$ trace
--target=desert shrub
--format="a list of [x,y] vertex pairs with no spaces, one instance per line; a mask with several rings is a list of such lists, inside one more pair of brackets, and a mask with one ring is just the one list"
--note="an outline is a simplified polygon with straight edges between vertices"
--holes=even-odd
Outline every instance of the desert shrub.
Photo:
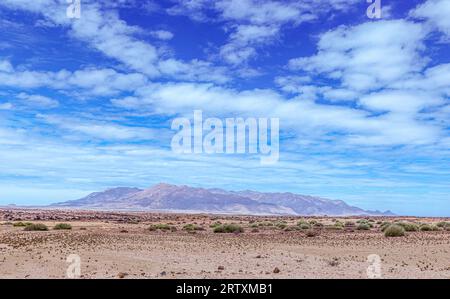
[[324,225],[324,224],[320,222],[316,222],[313,226],[319,228],[323,227]]
[[450,222],[440,222],[435,225],[438,227],[443,228],[450,227]]
[[384,234],[387,237],[397,237],[404,236],[405,234],[405,230],[402,226],[395,224],[393,224],[391,225],[385,229]]
[[199,231],[204,230],[204,228],[195,224],[188,224],[183,227],[183,230],[190,231]]
[[148,230],[153,231],[159,230],[166,231],[170,230],[175,232],[176,228],[167,224],[154,224],[149,227]]
[[25,223],[21,222],[16,222],[12,225],[15,227],[24,227],[27,225]]
[[420,231],[436,231],[440,229],[436,226],[428,224],[424,224],[420,226]]
[[288,231],[294,231],[302,229],[298,226],[288,226],[283,230]]
[[222,223],[219,221],[217,221],[209,226],[212,228],[214,228],[221,225]]
[[344,228],[344,223],[340,222],[341,221],[336,221],[333,226],[336,228],[334,229],[341,230]]
[[383,222],[380,226],[381,231],[383,232],[391,225],[393,224],[390,222]]
[[303,230],[309,229],[312,227],[307,223],[303,223],[299,225],[299,228]]
[[374,223],[376,221],[373,219],[369,219],[368,222]]
[[49,228],[45,225],[40,223],[36,224],[34,224],[26,225],[24,229],[26,231],[47,231],[48,229]]
[[346,221],[345,223],[345,227],[351,227],[355,226],[355,223],[351,221]]
[[309,223],[305,220],[302,219],[298,221],[297,224],[299,226],[303,225],[304,224],[309,225]]
[[236,224],[225,224],[214,228],[213,232],[216,233],[240,233],[244,232],[244,229],[240,226]]
[[328,230],[343,230],[343,226],[335,225],[327,225],[325,228]]
[[310,219],[309,224],[313,226],[318,223],[317,221],[313,219],[314,220],[311,220]]
[[359,224],[362,223],[368,223],[368,220],[366,219],[360,219],[355,222]]
[[70,224],[64,223],[59,223],[55,225],[53,229],[56,230],[68,230],[72,229],[72,226]]
[[285,229],[287,226],[287,224],[283,223],[277,223],[276,226],[277,227],[281,229]]
[[360,223],[359,225],[358,223],[357,230],[370,230],[370,225],[366,223]]
[[400,222],[396,225],[398,225],[404,228],[405,230],[405,231],[409,232],[413,231],[417,231],[419,230],[419,226],[413,223],[405,222]]

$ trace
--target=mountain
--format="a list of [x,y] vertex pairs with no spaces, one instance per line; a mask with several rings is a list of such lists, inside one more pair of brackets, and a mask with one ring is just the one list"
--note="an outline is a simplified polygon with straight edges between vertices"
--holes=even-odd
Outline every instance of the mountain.
[[290,193],[266,193],[251,191],[228,191],[220,189],[211,189],[195,188],[187,186],[179,186],[161,183],[147,189],[143,189],[122,187],[110,189],[103,192],[95,192],[83,198],[51,205],[53,207],[117,210],[152,211],[166,211],[192,213],[241,214],[258,215],[328,215],[333,216],[356,215],[388,215],[377,211],[367,211],[351,206],[340,200],[333,200]]

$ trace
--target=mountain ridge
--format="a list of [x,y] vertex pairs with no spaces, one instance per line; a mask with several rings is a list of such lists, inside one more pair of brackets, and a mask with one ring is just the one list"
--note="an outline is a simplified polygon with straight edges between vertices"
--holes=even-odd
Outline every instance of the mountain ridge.
[[320,216],[324,215],[333,216],[368,215],[393,216],[393,212],[368,211],[348,204],[341,200],[334,200],[306,195],[302,195],[289,192],[279,192],[267,193],[249,190],[241,191],[229,191],[217,188],[197,188],[184,185],[173,185],[165,183],[159,183],[147,189],[124,187],[111,188],[101,192],[94,192],[83,198],[49,205],[50,207],[118,210],[155,211],[182,212],[191,213],[232,214],[261,215],[287,215]]

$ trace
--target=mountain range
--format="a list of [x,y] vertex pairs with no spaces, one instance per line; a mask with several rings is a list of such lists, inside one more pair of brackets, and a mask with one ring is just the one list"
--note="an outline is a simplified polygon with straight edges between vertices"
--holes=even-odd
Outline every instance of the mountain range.
[[54,204],[49,207],[56,208],[72,208],[106,210],[154,211],[192,213],[231,214],[254,215],[303,215],[307,216],[320,215],[336,216],[359,215],[381,215],[386,216],[395,215],[391,212],[368,211],[347,204],[340,200],[332,200],[318,197],[302,195],[291,193],[267,193],[252,191],[228,191],[216,188],[212,189],[197,188],[186,186],[180,186],[161,183],[147,189],[121,187],[109,189],[102,192],[94,192],[83,198]]

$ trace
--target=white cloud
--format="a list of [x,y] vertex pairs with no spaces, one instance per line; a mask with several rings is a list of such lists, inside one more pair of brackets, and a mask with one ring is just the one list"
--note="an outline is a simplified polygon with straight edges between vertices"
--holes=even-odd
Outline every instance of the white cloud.
[[[198,76],[198,70],[189,66],[200,66],[203,72],[206,68],[207,73],[218,73],[222,72],[221,68],[217,68],[209,63],[198,60],[192,65],[192,62],[185,62],[172,58],[165,62],[160,56],[159,49],[148,42],[137,38],[137,34],[145,35],[145,31],[136,26],[131,26],[121,19],[117,11],[110,9],[102,11],[102,4],[93,1],[83,4],[82,17],[77,20],[72,20],[66,17],[66,3],[60,3],[56,0],[39,0],[28,6],[28,0],[4,0],[0,5],[4,5],[10,8],[24,10],[42,14],[48,20],[60,26],[64,26],[70,29],[71,36],[85,42],[93,48],[114,59],[131,69],[152,78],[162,75],[176,78],[180,77],[185,78]],[[163,39],[168,39],[172,36],[170,32],[159,30],[149,33]],[[21,84],[32,86],[39,83],[33,81],[33,74],[23,74],[25,81]],[[166,65],[175,61],[178,67],[173,74],[167,71]],[[185,65],[182,75],[178,71],[180,65]],[[213,81],[219,76],[212,76],[210,80],[204,77],[206,81]],[[223,77],[218,80],[223,82]],[[159,69],[160,65],[164,69]],[[194,74],[189,74],[190,70]]]
[[120,73],[112,69],[87,68],[73,72],[63,70],[55,72],[32,71],[25,69],[17,70],[6,60],[0,60],[0,64],[8,65],[8,71],[5,72],[0,69],[0,86],[8,86],[18,88],[31,88],[48,87],[58,89],[75,89],[83,91],[89,94],[98,95],[112,95],[124,91],[132,91],[141,86],[145,85],[149,81],[144,75],[137,73]]
[[317,19],[319,15],[324,14],[333,10],[348,10],[357,0],[335,0],[331,1],[327,0],[315,1],[279,1],[265,0],[261,1],[253,0],[223,0],[215,1],[193,0],[178,0],[176,5],[168,9],[169,14],[176,15],[185,15],[197,21],[213,21],[207,17],[206,12],[212,12],[218,14],[222,22],[225,22],[225,28],[230,34],[228,42],[220,48],[220,55],[224,60],[233,65],[238,65],[247,62],[257,56],[257,49],[273,42],[279,38],[282,27],[288,24],[295,26],[304,22],[309,22]]
[[384,87],[398,80],[406,78],[422,70],[428,61],[421,51],[424,47],[422,42],[426,32],[421,25],[401,20],[383,21],[365,23],[352,27],[343,26],[323,34],[320,38],[317,55],[310,57],[303,57],[290,60],[289,67],[293,70],[308,72],[322,73],[334,79],[341,79],[344,87],[356,90],[369,90]]
[[56,100],[45,96],[39,95],[30,95],[25,93],[21,93],[16,97],[19,99],[23,100],[24,104],[27,105],[34,106],[40,108],[54,108],[59,106],[59,102]]
[[170,31],[162,30],[154,30],[156,31],[151,31],[150,34],[154,37],[161,40],[170,40],[172,39],[174,35]]
[[450,2],[447,0],[429,0],[424,3],[420,5],[415,9],[410,12],[410,15],[416,18],[425,19],[434,27],[442,32],[447,35],[447,38],[450,38]]
[[7,102],[5,103],[0,103],[0,110],[9,110],[13,108],[13,105],[11,103]]
[[129,126],[114,124],[110,122],[98,121],[93,121],[88,119],[64,117],[53,115],[47,115],[39,114],[38,118],[49,124],[56,126],[59,128],[70,132],[82,134],[97,139],[109,141],[132,140],[136,141],[151,140],[158,136],[154,130],[152,129],[134,126]]

